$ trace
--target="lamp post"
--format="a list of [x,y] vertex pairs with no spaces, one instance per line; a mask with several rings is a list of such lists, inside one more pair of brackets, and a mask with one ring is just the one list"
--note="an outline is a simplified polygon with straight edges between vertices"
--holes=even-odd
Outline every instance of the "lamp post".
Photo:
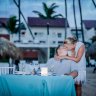
[[50,58],[50,53],[49,42],[50,44],[49,39],[49,22],[47,22],[47,36],[48,44],[47,42],[48,46],[48,49],[47,60]]
[[67,36],[67,0],[65,0],[65,18],[66,16],[65,23],[65,40]]
[[26,28],[24,24],[25,23],[21,23],[20,26],[20,31],[21,35],[20,33],[20,39],[21,41],[25,40]]
[[47,35],[49,35],[49,21],[47,24]]

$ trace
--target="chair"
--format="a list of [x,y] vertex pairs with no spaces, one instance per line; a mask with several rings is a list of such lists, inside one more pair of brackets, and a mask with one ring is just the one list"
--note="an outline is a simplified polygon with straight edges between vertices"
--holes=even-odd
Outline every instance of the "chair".
[[4,75],[9,74],[9,69],[12,75],[13,73],[14,75],[15,69],[15,67],[0,67],[0,75]]
[[96,70],[96,60],[94,59],[90,59],[91,66],[94,67],[93,72],[94,74]]
[[95,66],[96,61],[94,60],[96,59],[91,59],[90,57],[89,61],[90,59],[91,66]]

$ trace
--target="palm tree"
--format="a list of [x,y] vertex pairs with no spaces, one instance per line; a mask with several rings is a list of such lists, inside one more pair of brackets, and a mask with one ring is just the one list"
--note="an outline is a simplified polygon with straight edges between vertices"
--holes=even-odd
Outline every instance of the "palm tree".
[[[25,18],[23,13],[21,9],[19,7],[21,6],[15,1],[17,0],[13,0],[14,2],[14,3],[19,10],[20,13],[25,22],[26,26],[28,29],[34,41],[34,39],[35,39],[31,29],[30,28],[27,23],[26,18]],[[20,4],[20,0],[19,0],[19,2]]]
[[83,42],[85,42],[84,35],[83,24],[82,19],[83,21],[82,14],[82,10],[81,6],[82,8],[81,4],[81,0],[78,0],[79,8],[80,12],[80,16],[81,26],[82,34],[82,38]]
[[18,33],[18,27],[20,26],[16,26],[18,21],[17,22],[16,16],[11,16],[13,17],[10,17],[7,23],[6,27],[9,31],[11,34]]
[[[9,18],[6,24],[3,22],[1,22],[3,27],[7,29],[10,35],[11,33],[12,35],[20,32],[18,31],[21,30],[23,26],[23,30],[25,26],[24,23],[21,23],[20,25],[20,29],[19,28],[19,24],[17,24],[18,22],[17,18],[15,17],[17,16],[13,16]],[[25,29],[26,29],[26,28],[25,27]]]
[[94,3],[94,5],[96,9],[96,4],[94,0],[92,0],[93,5]]
[[76,15],[75,4],[75,0],[73,0],[73,11],[75,24],[76,34],[77,39],[78,39],[78,35],[77,24]]
[[8,30],[9,34],[13,34],[18,32],[18,27],[20,26],[17,25],[17,21],[16,16],[14,16],[10,17],[7,21],[7,23],[1,22],[1,25]]
[[38,11],[34,10],[33,12],[37,14],[40,18],[48,19],[52,19],[60,17],[64,17],[60,14],[54,14],[57,12],[55,11],[54,10],[59,7],[55,4],[57,3],[54,3],[49,6],[47,6],[47,4],[43,2],[43,4],[42,2],[43,6],[44,14]]

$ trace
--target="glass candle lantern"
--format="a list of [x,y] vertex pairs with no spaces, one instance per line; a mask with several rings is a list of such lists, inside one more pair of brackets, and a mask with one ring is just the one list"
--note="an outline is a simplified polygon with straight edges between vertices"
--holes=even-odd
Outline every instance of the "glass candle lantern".
[[42,67],[41,70],[41,75],[43,76],[47,76],[48,74],[48,68],[46,67]]

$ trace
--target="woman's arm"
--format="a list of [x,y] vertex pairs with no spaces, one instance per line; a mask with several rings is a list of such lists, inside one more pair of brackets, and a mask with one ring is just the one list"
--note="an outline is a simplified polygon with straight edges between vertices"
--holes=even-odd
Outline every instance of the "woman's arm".
[[83,54],[85,50],[85,46],[83,44],[79,49],[76,57],[66,56],[60,56],[62,57],[58,56],[58,59],[67,59],[72,60],[78,63],[83,55]]

